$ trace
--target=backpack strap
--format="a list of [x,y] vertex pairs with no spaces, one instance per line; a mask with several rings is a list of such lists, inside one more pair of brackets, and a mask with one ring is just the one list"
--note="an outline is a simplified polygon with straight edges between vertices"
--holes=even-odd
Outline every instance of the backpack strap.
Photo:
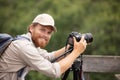
[[[23,73],[25,72],[25,68],[26,68],[26,66],[22,68],[20,70],[18,70],[17,75],[18,76],[18,80],[24,77],[25,77],[26,74]],[[14,42],[15,40],[25,40],[25,39],[27,40],[30,41],[30,39],[26,37],[19,35],[17,36],[13,39]],[[24,75],[23,75],[24,74]]]
[[4,52],[10,44],[11,42],[17,40],[22,39],[20,40],[25,39],[29,41],[30,41],[30,39],[26,37],[19,35],[14,38],[10,35],[5,33],[1,34],[0,35],[0,58]]
[[4,33],[2,34],[0,34],[0,58],[1,56],[7,48],[12,41],[13,41],[13,37],[8,34]]
[[26,67],[21,68],[17,73],[17,76],[20,77],[21,77]]
[[[18,40],[26,40],[30,41],[30,39],[26,37],[19,35],[17,35],[13,40],[13,41]],[[17,74],[18,78],[21,78],[22,77],[25,70],[26,66],[24,67],[19,70],[18,70]]]
[[18,40],[21,39],[19,40],[25,39],[29,41],[30,41],[30,39],[26,37],[19,35],[18,35],[12,40],[15,41],[13,40]]

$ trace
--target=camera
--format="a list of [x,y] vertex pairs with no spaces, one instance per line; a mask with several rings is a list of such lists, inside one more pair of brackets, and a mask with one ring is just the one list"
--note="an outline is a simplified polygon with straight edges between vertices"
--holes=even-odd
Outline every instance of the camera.
[[[72,32],[68,35],[67,39],[66,44],[65,48],[66,46],[65,53],[52,60],[51,62],[55,62],[56,61],[60,58],[67,55],[68,53],[72,52],[74,45],[73,37],[75,37],[75,38],[78,43],[83,35],[84,35],[84,39],[85,39],[87,43],[91,43],[93,41],[93,37],[91,33],[87,33],[83,34],[76,32]],[[76,58],[76,61],[74,62],[80,62],[79,59],[80,55],[77,60]],[[67,49],[67,44],[71,45],[70,46],[69,49]]]
[[76,41],[79,42],[82,36],[83,35],[84,35],[84,39],[85,39],[87,43],[91,43],[93,40],[93,35],[91,33],[87,33],[83,34],[76,32],[71,32],[68,37],[68,44],[72,45],[73,47],[74,40],[73,42],[73,37],[75,37]]

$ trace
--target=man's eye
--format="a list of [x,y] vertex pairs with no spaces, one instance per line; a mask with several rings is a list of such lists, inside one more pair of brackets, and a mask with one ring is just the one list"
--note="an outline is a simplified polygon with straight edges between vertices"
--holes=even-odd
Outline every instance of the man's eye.
[[53,34],[51,33],[53,32],[48,32],[49,35]]
[[40,29],[40,31],[45,32],[45,29]]

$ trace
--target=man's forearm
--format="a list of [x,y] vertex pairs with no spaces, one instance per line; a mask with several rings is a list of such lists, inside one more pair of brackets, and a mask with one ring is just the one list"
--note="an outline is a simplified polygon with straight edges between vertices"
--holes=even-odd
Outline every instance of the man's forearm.
[[64,58],[57,63],[59,63],[61,68],[60,67],[61,71],[61,74],[65,72],[70,66],[71,68],[71,64],[72,65],[74,61],[78,56],[77,54],[75,55],[76,52],[74,51],[68,55],[66,55],[68,56]]
[[59,57],[61,55],[65,52],[65,47],[64,47],[60,49],[56,51],[55,51],[54,55],[55,57]]

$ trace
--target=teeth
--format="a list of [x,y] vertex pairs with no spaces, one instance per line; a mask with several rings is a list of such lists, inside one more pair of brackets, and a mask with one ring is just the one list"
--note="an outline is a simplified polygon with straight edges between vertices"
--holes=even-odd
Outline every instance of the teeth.
[[46,40],[42,38],[40,38],[43,40]]

